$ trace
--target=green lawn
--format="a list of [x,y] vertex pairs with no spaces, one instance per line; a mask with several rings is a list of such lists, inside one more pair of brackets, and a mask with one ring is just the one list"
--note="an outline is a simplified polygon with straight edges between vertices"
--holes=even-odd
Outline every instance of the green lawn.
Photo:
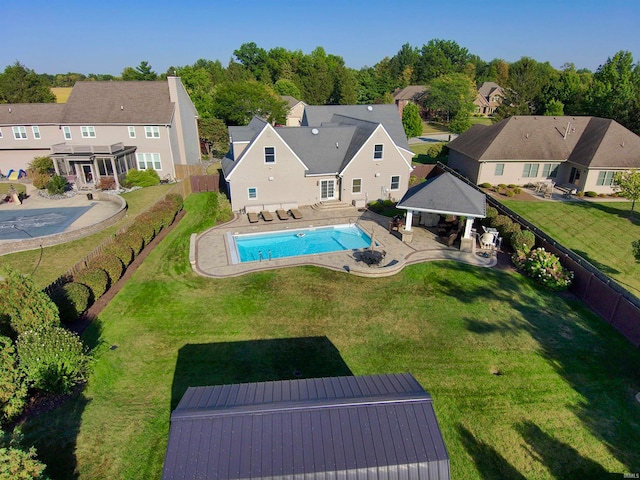
[[[160,185],[136,190],[122,195],[127,202],[128,207],[127,216],[116,224],[97,233],[72,242],[40,249],[1,256],[2,267],[10,267],[29,275],[33,272],[33,279],[37,286],[44,288],[55,280],[92,251],[103,241],[123,227],[132,222],[135,217],[165,195],[172,185]],[[53,206],[59,205],[64,207],[64,203],[54,203]],[[64,202],[63,199],[55,202]]]
[[85,391],[56,411],[44,414],[22,427],[27,441],[35,444],[55,479],[157,479],[160,475],[169,431],[169,415],[188,386],[294,378],[295,369],[305,377],[336,375],[411,372],[433,396],[435,408],[451,458],[452,478],[602,478],[604,472],[636,472],[640,465],[640,409],[633,396],[640,390],[640,353],[572,297],[545,292],[515,273],[442,262],[415,265],[391,278],[367,279],[314,267],[290,268],[222,280],[201,278],[191,272],[188,262],[188,237],[193,232],[202,231],[211,219],[205,207],[208,193],[189,196],[186,217],[153,252],[85,334],[84,339],[95,348],[95,363]]
[[640,297],[640,264],[634,261],[631,242],[640,239],[640,211],[631,216],[630,202],[595,202],[587,201],[565,202],[538,202],[501,200],[504,204],[540,228],[559,242],[583,257],[636,295]]

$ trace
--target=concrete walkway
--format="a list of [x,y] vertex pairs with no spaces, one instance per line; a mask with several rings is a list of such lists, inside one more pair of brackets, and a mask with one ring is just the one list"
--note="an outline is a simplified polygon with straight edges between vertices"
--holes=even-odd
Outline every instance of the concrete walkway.
[[[388,231],[389,218],[367,211],[360,211],[353,207],[326,210],[301,207],[302,219],[278,220],[276,216],[272,222],[249,223],[246,215],[236,215],[234,219],[191,238],[190,260],[194,271],[203,276],[218,278],[237,276],[253,272],[294,266],[313,265],[362,276],[377,277],[394,275],[408,265],[433,260],[452,260],[482,267],[494,267],[497,261],[495,256],[485,257],[477,253],[464,253],[455,248],[444,245],[438,241],[435,234],[421,227],[413,227],[413,238],[410,244],[405,243]],[[381,266],[368,266],[356,260],[352,251],[347,251],[233,264],[228,235],[264,232],[353,223],[357,222],[370,236],[374,232],[377,248],[387,253]]]

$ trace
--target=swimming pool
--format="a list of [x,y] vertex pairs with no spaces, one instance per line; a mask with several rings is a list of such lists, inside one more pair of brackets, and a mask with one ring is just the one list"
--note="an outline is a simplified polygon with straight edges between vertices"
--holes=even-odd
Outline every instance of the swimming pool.
[[346,224],[321,227],[316,227],[256,234],[230,235],[230,240],[232,255],[232,263],[257,261],[288,257],[318,254],[339,251],[351,250],[369,247],[371,243],[371,237],[355,224]]

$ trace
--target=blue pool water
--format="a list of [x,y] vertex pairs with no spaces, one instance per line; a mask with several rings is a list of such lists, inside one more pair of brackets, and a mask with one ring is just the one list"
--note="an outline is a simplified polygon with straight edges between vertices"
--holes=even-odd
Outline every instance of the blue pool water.
[[356,225],[347,224],[324,227],[291,230],[258,234],[234,235],[233,237],[240,262],[247,262],[297,256],[307,255],[365,248],[370,246],[371,238]]

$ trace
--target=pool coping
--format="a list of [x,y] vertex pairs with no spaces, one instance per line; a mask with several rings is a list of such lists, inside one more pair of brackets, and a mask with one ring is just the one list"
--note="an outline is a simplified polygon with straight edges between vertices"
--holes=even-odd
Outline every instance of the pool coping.
[[[298,266],[315,266],[363,277],[382,277],[395,275],[406,266],[427,261],[449,260],[476,266],[490,268],[498,264],[495,256],[485,257],[474,252],[462,252],[456,248],[447,246],[437,241],[435,234],[421,227],[415,227],[412,243],[408,245],[389,232],[387,227],[389,218],[367,211],[361,211],[355,208],[346,208],[339,211],[318,212],[307,206],[304,210],[303,219],[266,222],[255,224],[249,224],[245,217],[235,214],[233,219],[223,224],[215,226],[199,234],[192,234],[190,241],[190,261],[193,271],[202,276],[213,278],[223,278],[239,276],[251,273]],[[368,266],[356,260],[352,250],[234,264],[231,263],[231,256],[225,237],[227,233],[240,234],[244,233],[261,232],[330,225],[343,223],[357,223],[368,234],[374,233],[376,242],[386,254],[383,266]]]

